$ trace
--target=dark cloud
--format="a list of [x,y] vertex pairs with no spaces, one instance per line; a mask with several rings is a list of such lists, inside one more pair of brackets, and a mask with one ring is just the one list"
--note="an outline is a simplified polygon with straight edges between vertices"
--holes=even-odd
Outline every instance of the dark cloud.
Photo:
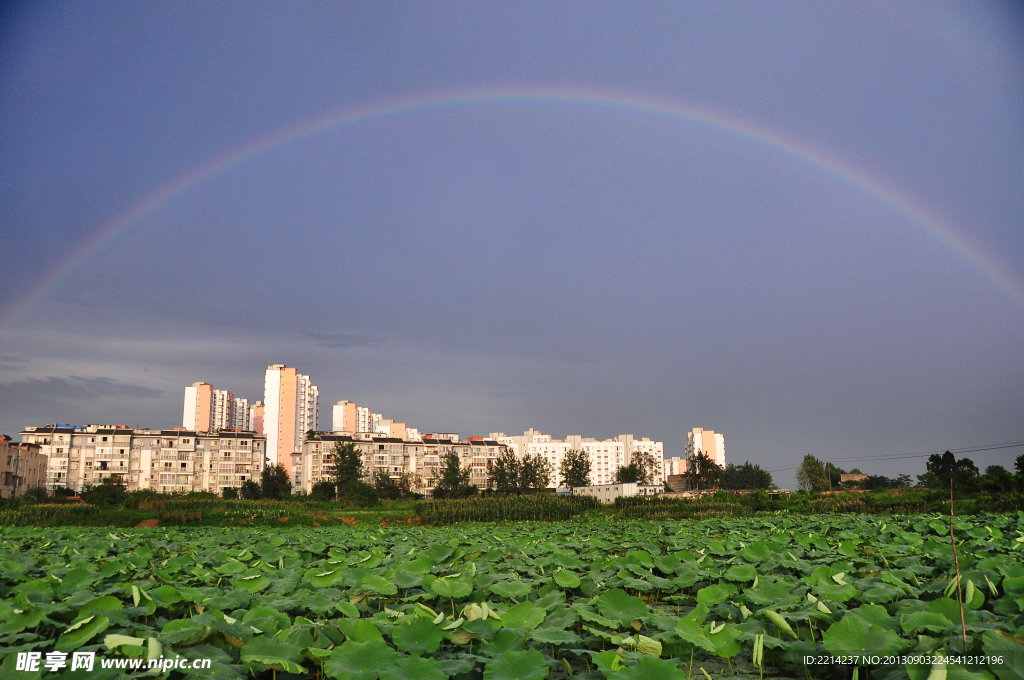
[[143,386],[129,384],[105,377],[72,376],[65,378],[50,377],[45,379],[29,378],[24,380],[0,384],[0,406],[7,408],[11,402],[27,399],[69,403],[92,398],[135,399],[150,399],[162,397],[163,393],[159,390]]
[[317,342],[318,346],[329,348],[343,348],[366,347],[378,349],[384,344],[380,338],[370,335],[331,333],[325,333],[305,332],[304,336]]

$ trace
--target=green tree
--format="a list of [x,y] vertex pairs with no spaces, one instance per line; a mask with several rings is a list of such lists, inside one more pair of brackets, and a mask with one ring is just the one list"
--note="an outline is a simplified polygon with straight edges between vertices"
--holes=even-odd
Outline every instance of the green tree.
[[1016,456],[1014,469],[1017,475],[1024,475],[1024,454]]
[[333,500],[337,495],[337,487],[333,481],[325,479],[321,479],[312,486],[310,497],[320,500]]
[[235,487],[225,487],[222,492],[222,499],[238,499],[239,488]]
[[401,499],[413,497],[416,493],[415,489],[423,485],[420,478],[416,473],[408,471],[403,471],[400,477],[396,482],[399,488]]
[[251,479],[244,481],[239,490],[239,495],[242,499],[249,500],[258,500],[261,496],[261,489],[260,484]]
[[756,464],[752,464],[748,461],[741,465],[727,464],[722,472],[719,486],[723,489],[771,489],[774,485],[771,474]]
[[626,466],[621,466],[617,469],[615,479],[616,483],[620,484],[629,483],[636,483],[642,478],[642,470],[636,462],[634,462]]
[[632,464],[636,465],[638,469],[637,483],[642,484],[652,484],[655,477],[656,469],[658,462],[652,454],[647,452],[640,451],[632,453]]
[[281,499],[291,495],[291,486],[289,476],[285,467],[280,463],[276,465],[267,467],[262,471],[261,482],[261,490],[260,497],[266,499]]
[[686,476],[689,488],[698,490],[714,488],[719,485],[722,474],[722,468],[713,460],[698,449],[696,454],[688,459]]
[[562,460],[559,471],[563,485],[570,487],[581,487],[589,485],[591,470],[591,462],[590,457],[585,451],[578,449],[572,449],[567,451]]
[[823,462],[810,454],[806,454],[797,472],[796,477],[799,487],[808,491],[823,491],[828,489],[829,485],[829,481]]
[[538,454],[532,456],[528,455],[524,457],[520,465],[519,484],[520,493],[526,493],[547,488],[554,468],[553,464]]
[[355,482],[362,481],[364,470],[361,455],[354,442],[346,442],[336,441],[332,454],[333,462],[330,471],[330,476],[336,486],[338,497],[345,495],[345,488]]
[[521,469],[520,461],[513,451],[506,449],[488,466],[488,475],[492,482],[494,491],[501,494],[519,494],[519,481]]
[[919,485],[938,490],[948,490],[952,481],[955,490],[962,493],[968,493],[976,490],[979,476],[979,470],[971,459],[965,457],[958,460],[952,452],[946,451],[942,455],[932,454],[926,463],[926,474],[918,476]]
[[373,475],[373,486],[377,493],[378,498],[389,500],[396,500],[400,498],[402,493],[399,484],[391,478],[388,472],[380,471]]
[[103,479],[101,484],[83,489],[81,496],[87,503],[100,506],[120,506],[128,499],[128,493],[121,475],[109,475]]
[[473,495],[477,489],[469,484],[471,472],[468,468],[463,468],[457,452],[448,452],[441,456],[438,481],[435,485],[432,493],[434,498],[460,498]]

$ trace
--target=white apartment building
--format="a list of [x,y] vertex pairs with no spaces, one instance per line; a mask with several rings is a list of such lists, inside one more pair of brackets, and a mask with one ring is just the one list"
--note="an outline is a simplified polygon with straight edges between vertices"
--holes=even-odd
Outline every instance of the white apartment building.
[[385,472],[397,480],[404,471],[415,474],[415,492],[429,496],[438,479],[442,456],[453,452],[458,455],[461,467],[471,470],[470,483],[483,490],[493,486],[488,474],[490,466],[505,448],[500,442],[480,437],[473,437],[461,442],[456,434],[445,438],[426,435],[416,440],[402,439],[367,433],[352,435],[331,433],[312,437],[303,441],[301,451],[293,455],[293,492],[309,494],[317,482],[331,477],[334,444],[352,442],[361,453],[365,473],[364,481],[370,482],[374,473]]
[[212,421],[210,427],[210,431],[216,431],[220,429],[229,429],[233,428],[235,395],[229,391],[214,389],[212,392]]
[[239,487],[247,480],[258,480],[265,463],[265,438],[252,432],[199,433],[181,428],[166,430],[132,429],[122,425],[90,425],[84,428],[50,425],[41,427],[28,427],[21,433],[22,441],[37,444],[50,455],[46,483],[48,491],[60,486],[80,491],[84,486],[100,484],[109,475],[119,476],[129,490],[146,489],[168,493],[208,491],[220,494],[227,487]]
[[230,428],[245,431],[252,431],[251,423],[250,410],[251,409],[249,400],[244,398],[235,397],[233,401],[233,415]]
[[215,389],[212,385],[199,381],[185,388],[183,415],[183,427],[190,431],[199,432],[214,432],[220,429],[250,430],[251,418],[249,400],[237,397],[229,391]]
[[371,421],[371,413],[369,407],[357,407],[356,426],[355,432],[373,432],[373,427]]
[[306,431],[318,430],[318,407],[319,401],[318,388],[311,383],[309,376],[298,373],[296,368],[275,363],[267,368],[265,379],[263,422],[263,431],[267,439],[267,455],[270,465],[282,464],[292,476],[292,453],[299,452]]
[[664,458],[663,443],[644,438],[637,440],[631,435],[618,435],[615,439],[601,440],[571,434],[563,440],[557,440],[532,428],[520,436],[507,436],[503,433],[491,433],[489,437],[508,447],[521,459],[527,455],[539,455],[553,465],[553,474],[549,485],[553,487],[563,486],[559,468],[566,453],[574,449],[582,450],[589,456],[591,464],[590,485],[614,484],[617,468],[631,464],[635,453],[644,452],[653,455],[656,464],[653,473],[653,484],[662,485],[665,479],[664,468],[661,462]]
[[718,465],[724,468],[726,464],[726,458],[723,434],[701,428],[693,428],[687,435],[687,440],[685,448],[685,453],[687,460],[692,459],[698,451],[703,453]]

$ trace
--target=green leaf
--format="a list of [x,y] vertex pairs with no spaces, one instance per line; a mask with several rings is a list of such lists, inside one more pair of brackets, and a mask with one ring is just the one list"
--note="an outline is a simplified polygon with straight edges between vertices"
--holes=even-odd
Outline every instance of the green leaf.
[[213,568],[218,572],[225,575],[237,575],[247,570],[248,566],[244,563],[235,561],[236,562],[229,562],[223,565],[218,566]]
[[483,676],[484,680],[543,680],[548,674],[548,669],[543,653],[533,649],[520,652],[511,651],[503,653],[498,659],[488,663],[484,670]]
[[444,670],[440,663],[431,658],[413,657],[401,657],[387,665],[383,666],[380,671],[380,680],[446,680],[450,677]]
[[623,668],[621,656],[614,651],[609,650],[598,653],[591,652],[591,657],[598,669],[608,678],[618,677],[618,672]]
[[746,589],[743,594],[751,603],[760,606],[772,605],[790,594],[794,585],[781,582],[762,582],[755,587]]
[[327,569],[322,571],[318,571],[312,575],[309,579],[310,584],[317,588],[325,588],[333,586],[342,581],[344,577],[344,571],[331,569]]
[[0,624],[0,634],[18,633],[28,628],[33,628],[39,625],[42,621],[46,614],[46,610],[42,609],[28,609],[18,614],[11,616],[8,621]]
[[276,671],[283,671],[289,673],[305,673],[306,669],[301,666],[303,659],[300,647],[278,639],[262,637],[255,637],[241,649],[240,657],[243,662],[250,664],[257,663],[262,664]]
[[441,577],[432,582],[430,586],[431,591],[442,597],[453,598],[462,598],[471,594],[472,590],[472,580],[459,577]]
[[90,614],[95,610],[106,611],[115,611],[123,608],[123,604],[119,598],[111,595],[91,599],[81,606],[78,615],[82,616]]
[[417,617],[405,624],[395,626],[392,632],[392,639],[396,647],[401,650],[417,656],[427,653],[433,653],[437,651],[443,639],[443,635],[439,627],[433,624],[428,618]]
[[494,584],[489,587],[489,591],[502,598],[519,600],[524,598],[529,595],[532,589],[528,584],[518,580],[503,580]]
[[103,643],[107,648],[112,650],[123,645],[141,646],[145,644],[145,640],[142,638],[138,638],[125,635],[115,634],[110,634],[105,637]]
[[398,654],[382,640],[374,640],[364,643],[360,643],[349,640],[332,652],[331,659],[324,664],[325,673],[329,676],[341,680],[375,680],[383,668],[392,664],[398,659]]
[[367,619],[360,619],[356,621],[348,620],[339,620],[335,622],[338,628],[344,633],[348,640],[359,643],[369,642],[379,640],[383,640],[380,630]]
[[152,600],[160,607],[168,608],[173,604],[182,601],[182,598],[176,589],[169,585],[164,585],[147,592]]
[[546,644],[562,645],[565,644],[577,644],[581,642],[581,638],[571,631],[555,628],[544,627],[534,629],[530,634],[531,639]]
[[573,572],[564,569],[557,572],[554,576],[554,580],[560,587],[570,589],[578,587],[581,583],[579,576]]
[[213,632],[211,627],[201,625],[191,619],[174,619],[165,624],[158,638],[161,644],[175,646],[189,646],[200,642]]
[[771,555],[771,544],[762,540],[753,543],[747,546],[740,552],[740,556],[749,562],[758,563],[767,560]]
[[365,590],[385,595],[392,595],[397,594],[397,586],[381,576],[372,574],[362,579],[361,587]]
[[986,630],[982,635],[982,648],[985,655],[1003,657],[1004,664],[989,664],[989,669],[1001,680],[1024,680],[1024,664],[1021,663],[1024,658],[1024,638],[1000,630],[998,631]]
[[953,626],[953,623],[944,615],[939,613],[923,611],[907,614],[902,617],[901,625],[904,632],[908,635],[917,635],[919,631],[924,631],[936,633],[941,633]]
[[686,618],[682,618],[676,622],[675,632],[683,641],[696,647],[700,647],[709,652],[715,653],[715,646],[708,638],[704,630],[696,621]]
[[234,587],[253,593],[258,592],[268,587],[271,583],[270,579],[262,575],[259,574],[246,577],[240,577],[233,580]]
[[716,655],[724,658],[728,658],[737,655],[741,650],[741,646],[738,641],[743,633],[740,629],[733,625],[727,623],[718,631],[707,636],[714,646]]
[[736,592],[736,588],[728,584],[716,584],[700,589],[697,594],[697,601],[710,609],[716,605],[723,602]]
[[617,679],[630,680],[684,680],[688,675],[670,661],[649,656],[645,656],[635,665],[624,669],[613,676]]
[[109,625],[109,621],[107,617],[100,615],[94,615],[66,629],[58,639],[54,646],[57,651],[70,652],[84,645],[95,636],[107,629]]
[[900,639],[896,633],[873,624],[868,624],[858,617],[846,616],[840,621],[832,625],[824,632],[822,640],[827,651],[836,656],[862,655],[867,653],[884,655],[895,653],[904,649],[908,642]]
[[539,626],[543,621],[545,617],[545,611],[537,606],[532,602],[527,601],[509,609],[502,618],[502,626],[505,628],[527,631],[531,630]]
[[733,581],[744,582],[753,581],[757,575],[755,568],[749,565],[741,564],[736,564],[732,566],[723,574],[723,578]]
[[601,614],[607,618],[617,621],[622,625],[629,625],[632,621],[648,615],[649,610],[646,604],[639,597],[631,596],[621,589],[616,588],[607,591],[600,596],[596,603]]

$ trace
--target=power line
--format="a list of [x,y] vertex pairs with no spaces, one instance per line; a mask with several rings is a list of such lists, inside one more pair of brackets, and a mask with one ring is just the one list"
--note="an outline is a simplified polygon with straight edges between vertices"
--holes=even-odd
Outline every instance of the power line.
[[[948,449],[905,454],[894,454],[863,456],[853,456],[829,458],[830,461],[863,461],[908,459],[926,457],[936,454],[941,454],[948,450],[953,454],[978,452],[1013,448],[1024,447],[1024,441],[996,444],[990,444],[954,449]],[[769,472],[780,472],[799,468],[801,464],[768,469]]]

